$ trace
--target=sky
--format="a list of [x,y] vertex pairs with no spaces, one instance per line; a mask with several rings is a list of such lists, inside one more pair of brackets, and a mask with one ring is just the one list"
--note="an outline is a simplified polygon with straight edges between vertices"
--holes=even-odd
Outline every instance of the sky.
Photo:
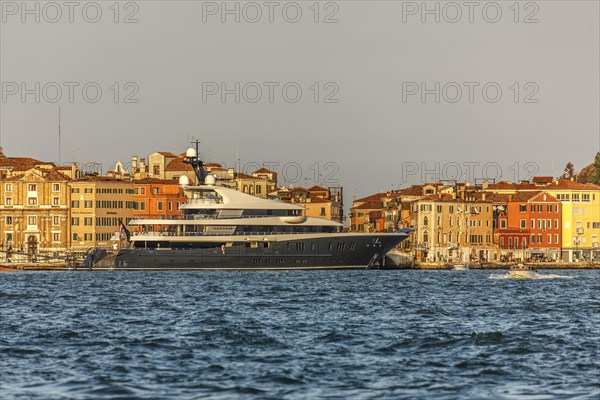
[[600,146],[599,1],[546,1],[525,2],[369,1],[176,1],[18,2],[1,0],[0,51],[0,74],[2,97],[0,104],[0,144],[8,156],[27,156],[59,163],[58,126],[59,107],[61,116],[60,163],[102,163],[104,173],[118,160],[129,163],[133,155],[144,157],[155,151],[183,152],[197,138],[205,161],[220,162],[250,172],[263,164],[279,172],[281,184],[343,186],[347,200],[376,192],[442,179],[476,180],[484,178],[510,180],[530,179],[533,175],[560,175],[568,160],[579,169],[592,162]]

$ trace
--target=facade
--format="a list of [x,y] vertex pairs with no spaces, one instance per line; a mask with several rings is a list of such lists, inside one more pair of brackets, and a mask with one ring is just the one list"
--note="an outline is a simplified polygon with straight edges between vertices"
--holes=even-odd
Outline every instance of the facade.
[[250,174],[255,177],[265,179],[267,184],[267,192],[269,193],[275,191],[278,185],[277,173],[269,170],[265,168],[261,168]]
[[84,251],[94,247],[109,247],[113,245],[115,235],[119,228],[119,220],[126,224],[134,217],[134,186],[132,182],[96,176],[87,176],[69,183],[71,196],[70,207],[70,222],[71,228],[69,245],[74,249]]
[[505,182],[490,185],[485,189],[491,192],[505,194],[513,194],[527,192],[534,192],[542,190],[557,198],[561,203],[561,260],[566,261],[600,261],[600,186],[588,183],[581,183],[565,179],[550,180],[545,177],[535,177],[534,183],[526,182],[515,183]]
[[185,203],[186,199],[181,188],[177,181],[156,179],[154,178],[148,178],[133,182],[134,192],[133,200],[134,204],[133,216],[136,218],[146,218],[175,217],[181,215],[180,205]]
[[415,239],[416,259],[420,261],[439,262],[443,261],[454,262],[487,261],[494,258],[492,235],[493,231],[492,222],[493,211],[491,202],[484,197],[461,199],[454,195],[438,193],[439,194],[426,196],[419,200],[414,201],[412,206],[413,218],[412,224],[415,228]]
[[539,192],[524,192],[508,195],[490,195],[490,197],[498,207],[494,217],[494,233],[503,259],[541,259],[558,260],[561,256],[562,237],[561,232],[561,215],[562,211],[561,202],[549,193]]
[[70,227],[68,219],[70,198],[68,184],[70,180],[67,176],[57,171],[53,165],[47,163],[32,167],[28,164],[17,164],[13,165],[9,176],[4,176],[0,181],[0,249],[20,251],[29,255],[38,254],[39,250],[52,251],[61,251],[69,247],[69,239]]

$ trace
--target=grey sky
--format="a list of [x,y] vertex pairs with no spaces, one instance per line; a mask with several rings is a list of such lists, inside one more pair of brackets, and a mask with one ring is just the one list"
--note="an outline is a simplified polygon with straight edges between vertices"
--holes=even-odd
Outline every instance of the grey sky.
[[[62,161],[103,162],[105,172],[111,163],[160,150],[183,152],[191,135],[201,139],[204,158],[233,164],[237,148],[242,162],[297,162],[302,168],[304,178],[314,178],[314,163],[318,162],[322,178],[335,171],[326,162],[340,166],[334,177],[345,187],[347,198],[422,181],[421,173],[402,177],[402,172],[424,166],[435,171],[435,162],[446,163],[478,162],[473,171],[480,178],[483,163],[499,163],[505,179],[528,177],[524,165],[530,161],[539,167],[538,174],[558,175],[569,160],[579,168],[592,161],[600,146],[599,105],[599,15],[599,1],[543,1],[519,3],[518,24],[512,0],[497,2],[503,14],[499,21],[491,24],[496,8],[476,1],[472,24],[463,1],[461,20],[450,24],[456,10],[439,1],[440,23],[430,14],[424,24],[418,9],[423,2],[361,1],[320,2],[319,23],[314,23],[314,1],[299,1],[302,16],[297,24],[285,21],[295,16],[293,7],[283,16],[284,1],[274,6],[273,23],[269,23],[268,7],[261,2],[262,19],[255,24],[243,20],[253,18],[256,11],[248,7],[237,24],[230,14],[226,23],[212,13],[214,3],[195,1],[139,1],[133,6],[120,3],[119,23],[114,23],[113,1],[99,2],[103,16],[97,24],[84,21],[81,2],[74,10],[74,23],[69,23],[66,6],[58,23],[48,22],[56,13],[40,3],[40,24],[29,14],[23,24],[20,2],[2,1],[0,68],[3,91],[0,120],[1,143],[7,154],[58,161],[57,128],[58,104],[62,111]],[[227,84],[257,82],[264,92],[257,103],[246,101],[255,94],[252,84],[237,104],[229,94],[224,104],[218,94],[203,99],[203,81]],[[52,90],[35,102],[34,95],[8,94],[12,82],[34,88],[34,83],[56,82],[63,86],[62,99],[51,104]],[[430,93],[422,103],[420,94],[406,95],[413,82],[433,88],[440,81],[440,103]],[[97,82],[104,92],[97,104],[84,100],[80,87],[89,82]],[[282,86],[293,81],[302,89],[302,96],[296,104],[283,99]],[[482,87],[491,82],[490,94],[499,86],[503,93],[496,104],[483,98]],[[124,103],[124,96],[135,88],[122,86],[131,81],[139,88],[137,104]],[[63,82],[78,82],[73,103]],[[271,104],[265,82],[278,82]],[[462,97],[454,104],[455,85],[443,86],[454,81],[462,88]],[[139,23],[122,24],[123,17],[133,12]],[[112,83],[120,83],[118,103],[113,102]],[[477,82],[472,103],[465,82]],[[324,103],[324,97],[336,90],[337,103]],[[319,83],[318,103],[314,101],[315,82]],[[322,23],[327,14],[339,23]],[[525,18],[538,19],[538,23],[523,23]],[[517,103],[514,82],[520,83]],[[294,179],[294,167],[287,172]]]

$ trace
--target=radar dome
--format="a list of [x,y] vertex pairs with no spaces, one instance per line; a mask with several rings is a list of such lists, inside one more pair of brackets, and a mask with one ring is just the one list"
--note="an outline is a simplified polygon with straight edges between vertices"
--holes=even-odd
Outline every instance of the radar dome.
[[207,175],[205,179],[205,184],[210,185],[215,185],[216,181],[216,179],[214,175]]
[[179,184],[185,186],[185,185],[189,185],[190,182],[188,177],[185,175],[183,175],[179,177]]
[[197,153],[195,149],[193,148],[188,148],[186,152],[186,157],[190,158],[194,158],[197,157]]

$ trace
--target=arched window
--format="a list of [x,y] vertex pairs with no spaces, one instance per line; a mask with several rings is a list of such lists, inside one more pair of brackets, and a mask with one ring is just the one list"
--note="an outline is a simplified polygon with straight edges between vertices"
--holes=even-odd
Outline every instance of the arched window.
[[428,217],[426,216],[424,216],[423,223],[424,226],[428,226]]
[[428,241],[428,233],[426,230],[423,235],[423,240],[426,244]]

